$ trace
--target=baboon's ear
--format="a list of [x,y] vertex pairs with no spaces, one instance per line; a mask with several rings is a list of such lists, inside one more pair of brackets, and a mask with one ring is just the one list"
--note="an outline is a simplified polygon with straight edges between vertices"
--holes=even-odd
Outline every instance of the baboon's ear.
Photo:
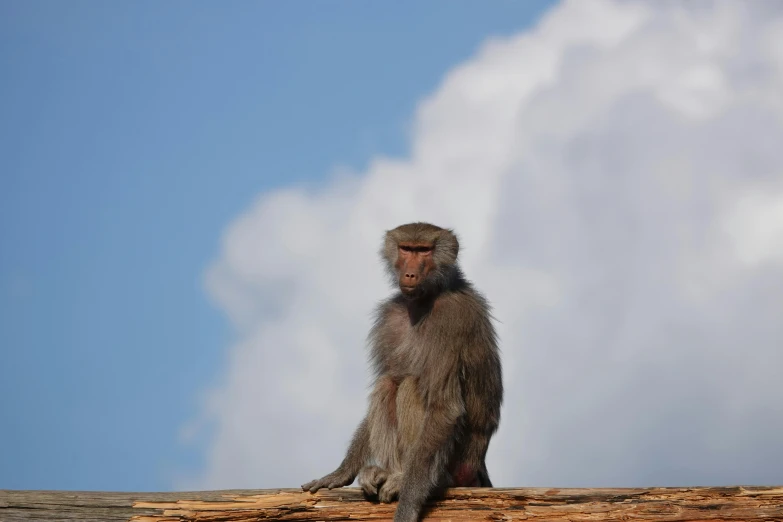
[[444,229],[435,242],[435,249],[433,259],[437,266],[451,265],[455,264],[457,260],[459,251],[459,242],[457,236],[452,230]]
[[398,238],[397,238],[394,230],[390,230],[385,233],[384,240],[380,253],[382,259],[390,276],[395,276],[395,270],[394,266],[397,260],[398,254]]

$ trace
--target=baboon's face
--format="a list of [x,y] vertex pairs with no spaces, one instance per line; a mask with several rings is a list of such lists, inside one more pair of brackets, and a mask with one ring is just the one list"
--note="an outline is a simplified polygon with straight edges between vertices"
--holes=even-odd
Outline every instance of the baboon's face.
[[399,243],[397,261],[395,265],[399,281],[399,286],[402,293],[407,296],[415,296],[423,288],[429,274],[434,270],[435,266],[433,259],[434,244],[430,243]]

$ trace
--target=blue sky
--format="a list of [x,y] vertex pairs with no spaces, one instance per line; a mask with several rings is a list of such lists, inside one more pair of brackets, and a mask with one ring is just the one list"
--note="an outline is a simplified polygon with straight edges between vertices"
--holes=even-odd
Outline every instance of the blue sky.
[[172,489],[175,477],[203,467],[203,444],[185,446],[178,440],[181,427],[196,414],[202,391],[220,378],[232,332],[223,314],[211,305],[202,284],[203,272],[218,251],[222,231],[260,194],[287,185],[323,181],[340,164],[360,170],[374,154],[403,155],[406,151],[410,118],[418,102],[437,87],[447,70],[473,55],[486,38],[511,34],[529,26],[552,2],[272,2],[131,2],[6,0],[0,8],[0,358],[0,488],[41,489],[159,490]]

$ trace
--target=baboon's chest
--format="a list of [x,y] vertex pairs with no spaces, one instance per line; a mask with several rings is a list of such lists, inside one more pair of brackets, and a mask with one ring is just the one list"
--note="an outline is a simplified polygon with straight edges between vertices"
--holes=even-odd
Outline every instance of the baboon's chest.
[[428,360],[431,356],[430,352],[433,347],[432,330],[430,317],[423,317],[414,324],[406,308],[400,307],[387,317],[387,355],[386,362],[389,373],[397,380],[409,376],[417,376],[428,367]]
[[398,343],[394,348],[390,362],[394,373],[401,376],[418,375],[427,367],[428,351],[430,347],[427,342],[426,337],[418,328],[411,327],[400,338]]

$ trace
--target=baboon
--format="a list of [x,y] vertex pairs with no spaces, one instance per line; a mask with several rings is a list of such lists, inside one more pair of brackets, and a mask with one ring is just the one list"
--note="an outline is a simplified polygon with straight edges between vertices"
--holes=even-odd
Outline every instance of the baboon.
[[388,231],[381,251],[388,273],[399,292],[380,304],[369,338],[371,358],[376,376],[366,416],[356,429],[344,460],[334,472],[302,485],[302,489],[313,493],[322,488],[330,489],[351,484],[356,477],[365,495],[383,502],[400,499],[393,519],[397,522],[417,521],[427,499],[449,487],[464,486],[492,487],[485,463],[489,440],[498,427],[503,391],[500,361],[495,330],[491,322],[488,302],[465,278],[457,263],[459,244],[453,231],[425,223],[410,223]]

